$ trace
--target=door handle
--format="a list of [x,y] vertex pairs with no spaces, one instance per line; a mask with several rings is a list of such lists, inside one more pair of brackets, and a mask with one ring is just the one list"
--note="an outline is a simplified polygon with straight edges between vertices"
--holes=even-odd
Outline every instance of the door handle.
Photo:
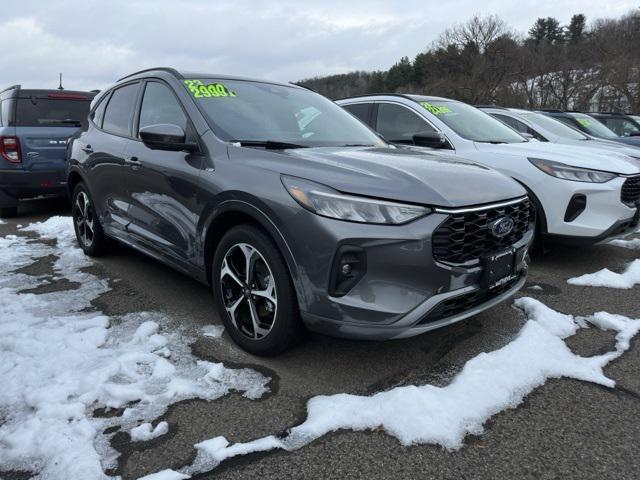
[[81,148],[81,150],[88,154],[93,153],[93,149],[92,149],[91,145],[88,144]]

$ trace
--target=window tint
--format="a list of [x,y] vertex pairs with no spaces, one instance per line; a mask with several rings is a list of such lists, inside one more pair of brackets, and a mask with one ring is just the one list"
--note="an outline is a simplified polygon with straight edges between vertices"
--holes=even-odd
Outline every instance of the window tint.
[[156,82],[151,82],[146,85],[140,114],[139,129],[149,125],[162,124],[173,124],[179,126],[186,132],[187,130],[187,118],[174,94],[166,85]]
[[86,125],[86,120],[89,113],[90,99],[82,100],[39,98],[34,97],[28,98],[18,98],[16,101],[16,111],[15,126],[63,126]]
[[105,109],[108,102],[109,94],[106,94],[100,101],[97,107],[93,111],[90,116],[92,120],[98,127],[102,127],[102,123]]
[[115,134],[128,136],[130,132],[129,127],[133,111],[139,84],[135,83],[116,89],[112,94],[105,111],[102,128],[108,132]]
[[413,136],[418,133],[436,131],[433,127],[411,110],[403,106],[385,103],[381,103],[378,108],[377,123],[376,129],[388,142],[407,143],[413,143]]
[[343,108],[352,114],[357,118],[368,125],[369,123],[372,104],[368,103],[358,103],[360,104],[344,105]]

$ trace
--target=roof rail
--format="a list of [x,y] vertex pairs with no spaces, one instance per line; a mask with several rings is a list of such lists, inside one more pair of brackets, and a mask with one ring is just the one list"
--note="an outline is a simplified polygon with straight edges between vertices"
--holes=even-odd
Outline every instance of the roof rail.
[[6,88],[2,90],[0,90],[0,93],[4,93],[3,92],[15,89],[20,89],[21,87],[21,85],[17,84]]
[[117,80],[118,82],[128,78],[142,73],[154,71],[163,71],[171,74],[175,76],[176,78],[180,79],[184,78],[182,76],[176,69],[168,67],[157,67],[145,69],[132,73],[121,78]]
[[393,96],[407,99],[413,101],[413,100],[410,96],[406,94],[392,93],[371,93],[369,94],[363,94],[344,97],[336,99],[335,100],[335,101],[365,97],[380,96]]
[[475,108],[483,109],[487,108],[486,109],[492,108],[490,109],[508,110],[508,108],[506,107],[494,105],[485,105],[479,104],[481,105],[474,105]]

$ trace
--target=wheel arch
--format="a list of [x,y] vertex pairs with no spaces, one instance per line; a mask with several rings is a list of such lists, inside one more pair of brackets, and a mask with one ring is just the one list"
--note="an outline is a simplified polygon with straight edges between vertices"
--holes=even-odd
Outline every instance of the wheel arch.
[[216,248],[225,233],[235,226],[243,224],[249,224],[255,226],[268,236],[275,244],[278,250],[283,257],[293,283],[298,303],[303,311],[307,303],[304,292],[300,284],[297,264],[286,240],[279,228],[260,208],[244,200],[233,199],[224,201],[208,212],[202,224],[200,239],[207,282],[212,285],[212,263]]
[[518,179],[512,178],[516,181],[526,190],[529,197],[533,202],[536,209],[536,222],[539,233],[543,234],[543,235],[547,233],[547,225],[546,214],[543,206],[540,200],[530,188]]

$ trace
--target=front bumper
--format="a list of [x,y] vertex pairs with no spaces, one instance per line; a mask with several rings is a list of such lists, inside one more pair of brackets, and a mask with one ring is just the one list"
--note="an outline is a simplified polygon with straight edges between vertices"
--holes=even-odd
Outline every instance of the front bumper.
[[36,170],[6,169],[0,171],[0,206],[5,207],[11,207],[16,206],[19,199],[26,198],[31,198],[46,195],[66,196],[66,178],[63,170],[50,170],[42,171]]
[[[498,291],[485,291],[483,280],[484,270],[479,261],[468,262],[463,265],[450,265],[436,261],[433,256],[432,233],[448,218],[447,214],[435,213],[406,225],[398,226],[367,225],[338,221],[320,217],[305,211],[296,215],[295,223],[304,224],[304,240],[291,242],[290,247],[298,265],[298,290],[304,290],[305,303],[301,306],[303,320],[309,329],[334,336],[378,340],[412,336],[459,321],[494,306],[517,292],[524,285],[527,269],[527,249],[533,238],[533,227],[512,246],[516,248],[515,263],[517,277]],[[343,245],[355,246],[366,251],[367,264],[366,273],[345,296],[331,296],[328,292],[335,251]],[[461,308],[440,308],[447,302],[455,302],[461,298]]]
[[[574,182],[552,178],[547,176],[544,180],[549,187],[538,189],[546,194],[538,195],[545,212],[547,229],[545,237],[554,240],[578,245],[593,244],[599,243],[616,236],[624,235],[625,225],[631,225],[637,217],[638,206],[623,203],[621,199],[621,191],[626,178],[619,177],[603,184]],[[566,209],[575,195],[584,195],[586,199],[586,208],[576,217],[569,222],[565,218]]]

